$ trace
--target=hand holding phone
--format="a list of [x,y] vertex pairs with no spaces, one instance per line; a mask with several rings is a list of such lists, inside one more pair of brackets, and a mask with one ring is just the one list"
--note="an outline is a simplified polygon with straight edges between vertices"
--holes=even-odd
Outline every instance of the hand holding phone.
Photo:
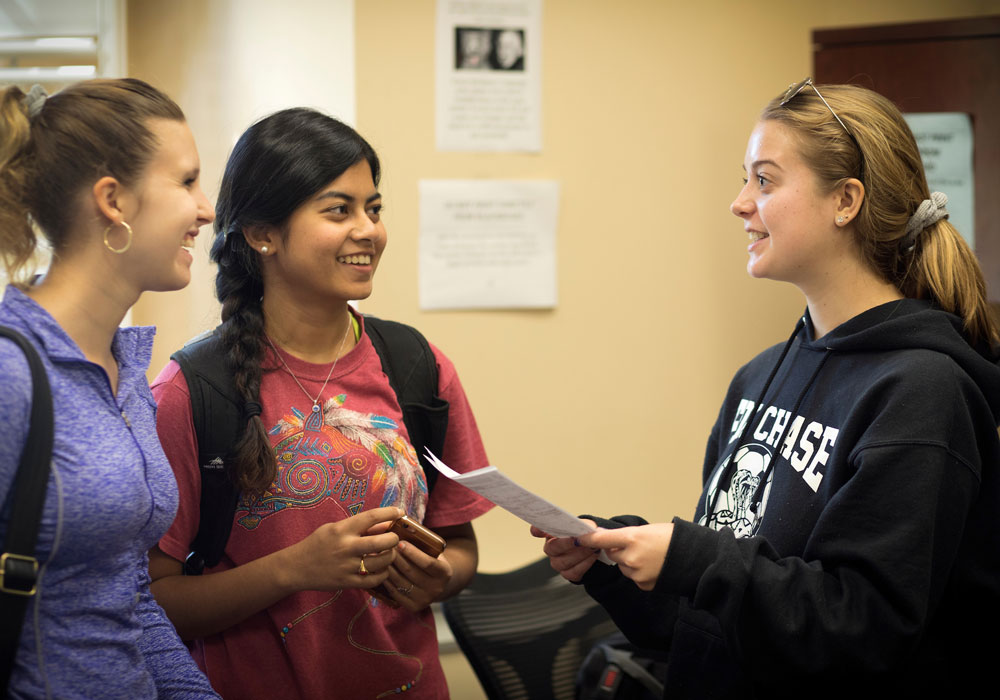
[[[408,516],[404,515],[392,522],[387,532],[393,532],[403,541],[409,542],[428,555],[435,558],[443,552],[446,546],[446,541],[440,536]],[[384,584],[380,584],[369,591],[372,595],[389,606],[396,608],[400,607],[398,602],[394,600]]]
[[432,531],[405,515],[393,521],[388,531],[397,534],[399,538],[413,544],[430,556],[437,557],[443,552],[446,546],[445,540]]

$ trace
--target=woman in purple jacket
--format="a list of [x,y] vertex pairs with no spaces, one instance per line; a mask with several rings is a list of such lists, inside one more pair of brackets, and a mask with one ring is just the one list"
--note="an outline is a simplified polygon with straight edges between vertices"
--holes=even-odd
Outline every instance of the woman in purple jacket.
[[[179,290],[190,281],[191,248],[201,226],[214,220],[213,211],[199,185],[199,160],[193,137],[177,104],[141,80],[87,80],[48,97],[38,85],[27,94],[13,86],[0,92],[0,249],[10,283],[0,304],[0,324],[19,330],[39,351],[50,382],[54,409],[54,448],[36,552],[40,565],[36,591],[28,606],[8,690],[12,698],[193,698],[216,697],[149,591],[146,553],[172,522],[177,504],[176,483],[155,435],[155,406],[145,377],[155,329],[118,327],[143,291]],[[12,341],[0,342],[0,542],[6,537],[10,512],[10,489],[27,433],[32,391],[27,362]],[[52,249],[52,262],[44,277],[33,283],[30,265],[37,251],[36,230],[44,234]]]

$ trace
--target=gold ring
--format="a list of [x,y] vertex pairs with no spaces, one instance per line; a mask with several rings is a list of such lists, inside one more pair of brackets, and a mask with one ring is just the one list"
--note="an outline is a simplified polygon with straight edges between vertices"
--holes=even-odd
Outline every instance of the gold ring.
[[365,565],[364,557],[362,557],[360,563],[358,574],[362,576],[367,576],[369,573]]

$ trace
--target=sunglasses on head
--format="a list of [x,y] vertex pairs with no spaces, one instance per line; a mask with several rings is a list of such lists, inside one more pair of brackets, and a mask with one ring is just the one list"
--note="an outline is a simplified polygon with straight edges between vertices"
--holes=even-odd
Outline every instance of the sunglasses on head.
[[818,97],[829,110],[832,115],[844,130],[855,145],[861,157],[863,171],[864,158],[864,154],[857,139],[848,127],[822,95],[814,83],[812,77],[808,77],[797,83],[791,84],[780,102],[780,106],[785,106],[801,92],[808,87],[812,89]]

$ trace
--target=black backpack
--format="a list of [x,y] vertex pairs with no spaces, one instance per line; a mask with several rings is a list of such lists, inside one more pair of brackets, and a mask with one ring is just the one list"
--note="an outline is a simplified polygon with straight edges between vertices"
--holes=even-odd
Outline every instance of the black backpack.
[[[215,566],[220,561],[231,530],[240,493],[227,475],[226,462],[247,421],[245,403],[235,386],[233,372],[215,330],[194,339],[170,357],[179,364],[189,388],[194,426],[199,448],[199,463],[202,484],[199,527],[183,568],[185,575],[200,575],[205,567]],[[364,327],[375,348],[402,410],[403,420],[424,471],[429,492],[436,481],[437,471],[424,457],[424,446],[437,454],[442,454],[448,422],[448,402],[437,395],[438,379],[436,360],[426,340],[416,329],[401,323],[365,316]]]

